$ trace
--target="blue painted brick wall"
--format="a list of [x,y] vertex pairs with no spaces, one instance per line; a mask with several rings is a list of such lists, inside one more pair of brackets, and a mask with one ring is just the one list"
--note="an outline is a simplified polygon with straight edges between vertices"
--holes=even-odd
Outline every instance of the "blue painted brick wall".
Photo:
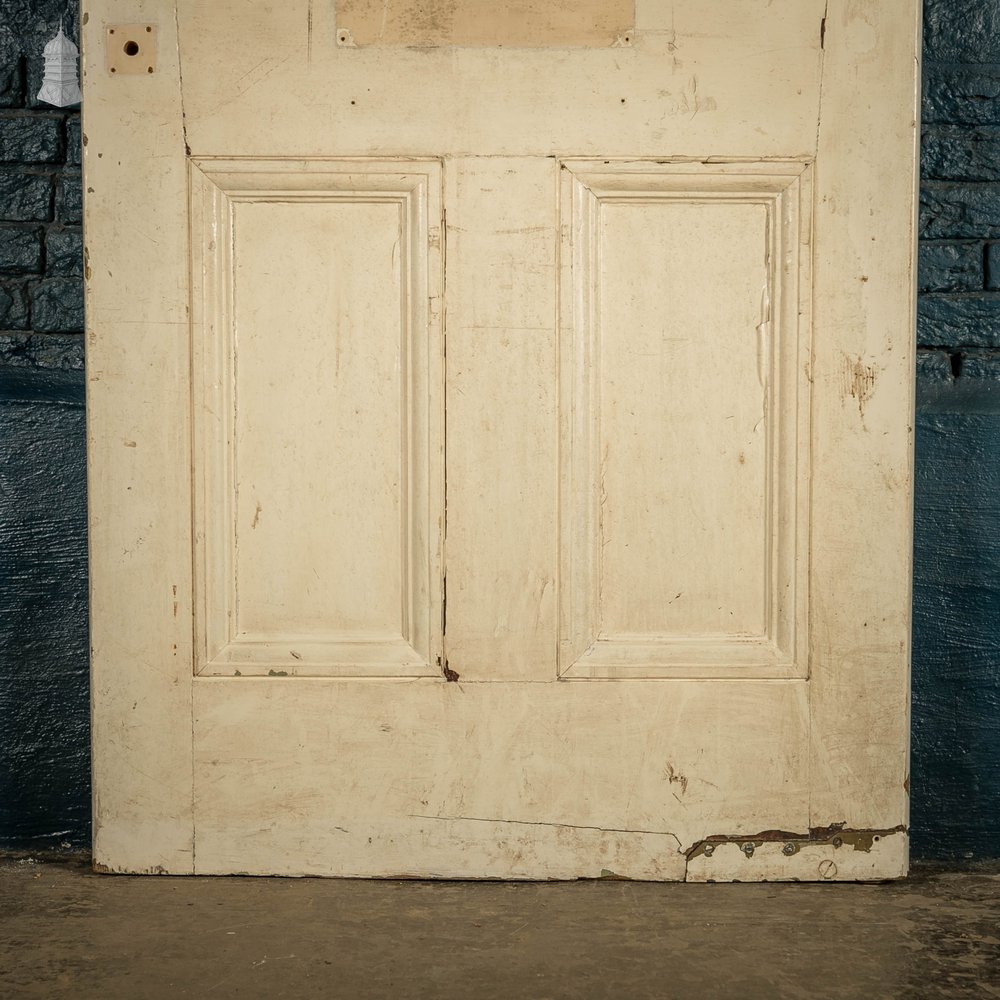
[[55,34],[62,16],[67,34],[76,38],[75,21],[64,0],[0,0],[0,756],[0,847],[86,846],[89,841],[90,817],[84,383],[79,109],[54,109],[34,99],[41,84],[42,47]]
[[914,856],[955,859],[1000,856],[1000,198],[1000,0],[925,0],[919,278],[913,666],[912,793],[912,840]]

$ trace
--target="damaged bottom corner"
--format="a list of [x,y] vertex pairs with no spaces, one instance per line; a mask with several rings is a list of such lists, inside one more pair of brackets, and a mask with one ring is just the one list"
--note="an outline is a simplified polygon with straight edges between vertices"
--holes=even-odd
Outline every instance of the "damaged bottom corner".
[[839,823],[824,827],[817,827],[804,834],[778,830],[770,830],[751,835],[714,835],[696,842],[686,853],[685,882],[759,881],[882,881],[904,878],[908,871],[908,831],[905,825],[881,829],[853,829]]

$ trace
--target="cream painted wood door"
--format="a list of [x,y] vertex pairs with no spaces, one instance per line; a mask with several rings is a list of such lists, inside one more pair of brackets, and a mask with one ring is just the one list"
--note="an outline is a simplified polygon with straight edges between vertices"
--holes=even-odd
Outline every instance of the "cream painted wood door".
[[483,0],[88,1],[84,15],[88,374],[90,426],[96,866],[107,871],[513,878],[761,879],[886,878],[906,873],[914,199],[919,20],[917,0],[878,4],[841,0],[551,0],[498,6]]

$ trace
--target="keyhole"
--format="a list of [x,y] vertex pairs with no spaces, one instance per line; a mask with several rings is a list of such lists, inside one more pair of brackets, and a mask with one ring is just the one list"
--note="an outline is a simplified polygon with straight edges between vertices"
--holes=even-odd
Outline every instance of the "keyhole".
[[126,55],[133,57],[137,55],[139,51],[139,44],[133,40],[130,40],[123,45],[123,50]]

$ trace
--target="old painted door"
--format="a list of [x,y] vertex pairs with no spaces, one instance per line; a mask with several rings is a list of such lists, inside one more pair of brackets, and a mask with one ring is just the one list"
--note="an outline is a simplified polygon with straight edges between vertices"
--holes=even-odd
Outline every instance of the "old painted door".
[[918,3],[839,0],[538,0],[502,6],[479,0],[289,0],[285,2],[88,0],[84,14],[96,864],[111,871],[556,878],[619,876],[642,879],[883,878],[906,872],[913,229]]

